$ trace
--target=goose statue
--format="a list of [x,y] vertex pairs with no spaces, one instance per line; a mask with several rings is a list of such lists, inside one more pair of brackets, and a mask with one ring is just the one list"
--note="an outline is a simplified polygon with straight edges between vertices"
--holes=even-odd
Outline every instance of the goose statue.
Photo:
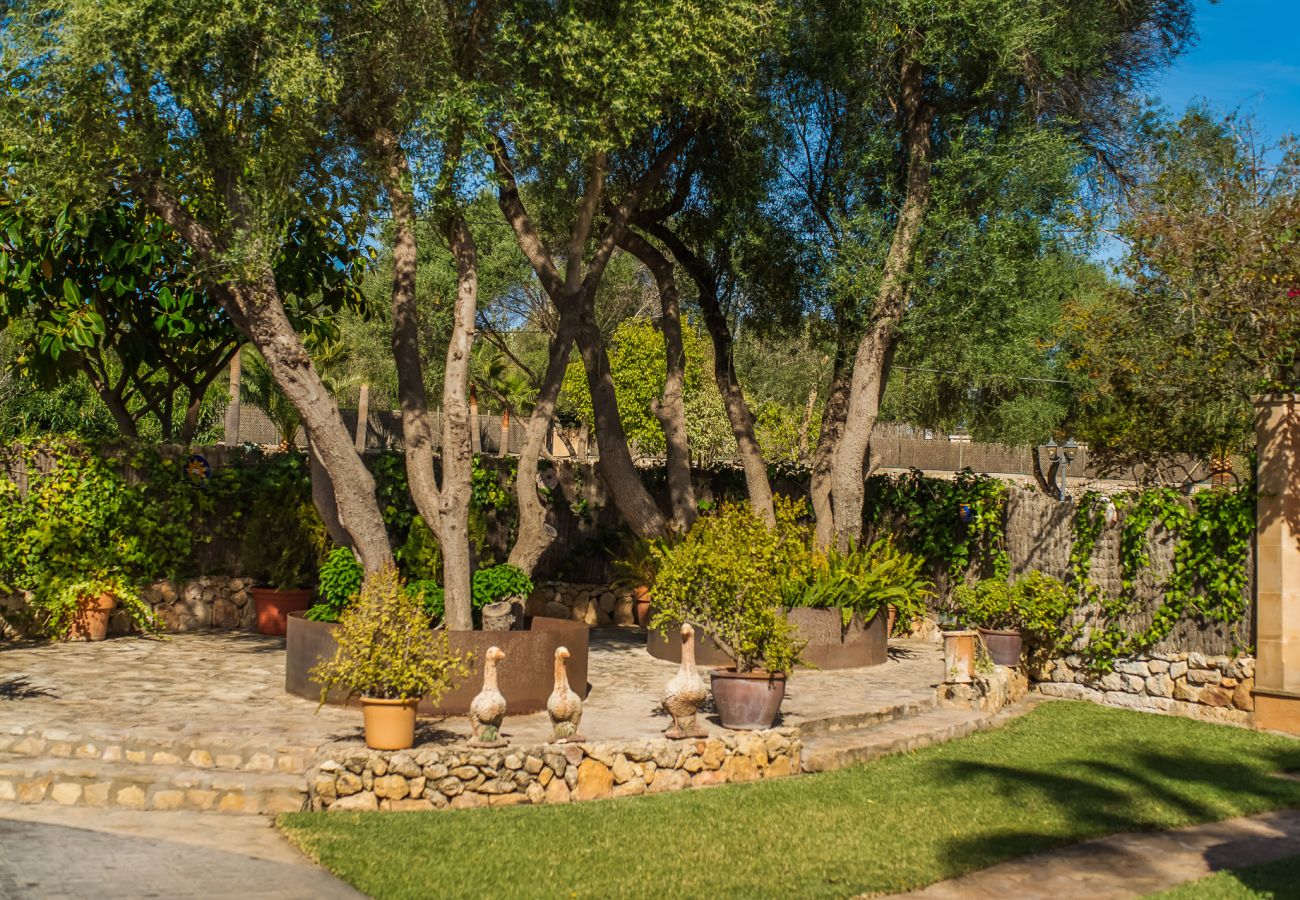
[[671,739],[700,738],[709,736],[707,730],[697,720],[697,713],[709,696],[704,681],[695,668],[694,630],[690,624],[684,624],[681,628],[681,664],[678,671],[665,687],[662,697],[663,708],[671,715],[673,722],[664,736]]
[[482,748],[493,748],[505,746],[507,742],[500,738],[500,728],[507,709],[506,699],[498,688],[497,664],[507,656],[499,647],[491,646],[485,653],[483,688],[470,704],[469,715],[472,731],[470,746]]
[[564,647],[558,647],[555,652],[554,673],[554,689],[548,700],[547,710],[553,729],[553,743],[575,742],[585,740],[578,732],[582,714],[582,700],[568,683],[566,662],[570,656],[570,652]]

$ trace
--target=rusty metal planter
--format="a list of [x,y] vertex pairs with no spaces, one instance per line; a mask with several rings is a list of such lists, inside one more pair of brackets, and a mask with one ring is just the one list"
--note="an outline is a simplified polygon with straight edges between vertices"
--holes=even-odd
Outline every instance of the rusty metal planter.
[[[786,611],[788,620],[795,625],[800,638],[809,642],[802,655],[806,661],[820,669],[837,669],[873,666],[887,662],[888,640],[886,617],[879,613],[866,625],[855,615],[847,629],[842,626],[842,614],[838,608],[826,609],[797,608]],[[694,639],[697,664],[703,666],[727,666],[733,662],[697,624]],[[654,657],[675,662],[680,662],[681,643],[676,637],[676,629],[670,629],[673,639],[667,639],[652,628],[647,634],[647,650]]]

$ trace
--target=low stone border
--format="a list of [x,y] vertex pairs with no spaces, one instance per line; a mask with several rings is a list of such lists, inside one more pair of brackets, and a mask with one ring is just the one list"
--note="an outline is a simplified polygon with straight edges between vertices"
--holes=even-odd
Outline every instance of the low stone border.
[[630,591],[605,584],[548,581],[538,584],[525,603],[526,615],[543,616],[579,621],[594,627],[618,626],[635,624],[634,606]]
[[1153,654],[1140,658],[1117,661],[1112,672],[1102,676],[1089,672],[1079,656],[1073,655],[1040,663],[1030,673],[1038,691],[1047,696],[1090,701],[1118,707],[1169,713],[1214,722],[1244,725],[1250,724],[1254,703],[1255,659],[1250,656],[1210,656],[1194,653]]
[[793,775],[800,771],[802,743],[793,728],[759,732],[727,733],[706,739],[676,741],[661,739],[635,742],[559,744],[486,750],[448,747],[429,747],[395,752],[370,750],[357,744],[341,745],[323,751],[316,766],[308,772],[310,804],[314,810],[421,810],[570,802],[661,793],[721,784],[747,782]]

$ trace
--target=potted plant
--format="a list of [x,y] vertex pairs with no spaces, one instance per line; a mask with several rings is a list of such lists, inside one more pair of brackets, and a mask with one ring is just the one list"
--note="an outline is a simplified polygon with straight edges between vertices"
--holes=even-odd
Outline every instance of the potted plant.
[[122,608],[127,611],[132,621],[142,632],[153,633],[158,630],[158,623],[152,609],[140,596],[137,590],[122,576],[109,573],[97,573],[85,578],[52,585],[36,603],[46,615],[45,629],[49,634],[71,641],[103,641],[107,635],[110,618],[115,609]]
[[306,618],[314,621],[337,622],[348,605],[354,601],[360,590],[364,575],[364,570],[352,551],[346,548],[334,548],[318,572],[316,594],[319,601],[306,611]]
[[792,608],[839,609],[846,629],[856,615],[866,626],[881,612],[890,617],[889,627],[899,617],[907,627],[914,617],[924,614],[927,599],[935,595],[932,582],[922,575],[924,559],[899,550],[889,537],[877,540],[866,547],[855,546],[845,553],[834,549],[815,558],[807,575],[801,578],[796,574],[786,578],[784,589],[785,603]]
[[743,504],[722,504],[714,513],[700,517],[680,542],[653,548],[658,570],[653,589],[657,610],[650,627],[663,630],[691,621],[704,629],[732,660],[734,665],[710,672],[714,703],[724,728],[757,729],[772,727],[785,694],[786,679],[799,660],[803,645],[795,638],[794,628],[785,617],[782,601],[782,584],[792,562],[806,552],[806,544],[785,507],[776,527],[770,529]]
[[959,585],[954,589],[953,600],[960,618],[968,625],[977,629],[995,664],[1012,667],[1020,665],[1025,637],[1041,642],[1050,642],[1058,632],[1061,620],[1067,615],[1070,604],[1069,592],[1059,580],[1038,571],[1031,571],[1010,583],[998,578],[984,579],[974,585]]
[[328,541],[324,526],[310,500],[310,488],[305,465],[295,456],[286,458],[285,465],[273,467],[269,478],[258,485],[258,495],[248,516],[243,545],[244,571],[261,582],[251,590],[256,607],[258,632],[279,636],[285,633],[288,613],[309,609],[313,594],[310,585]]
[[613,563],[616,574],[614,586],[628,591],[633,603],[633,614],[635,623],[642,627],[648,627],[651,616],[651,588],[656,576],[657,558],[654,552],[657,542],[639,538],[632,543],[626,555]]
[[436,703],[453,685],[453,679],[466,676],[471,656],[459,657],[451,652],[447,633],[432,630],[420,600],[407,591],[395,567],[390,567],[367,577],[356,600],[343,611],[335,637],[338,647],[333,657],[317,664],[311,671],[311,677],[322,685],[321,704],[334,687],[344,686],[349,697],[360,697],[363,712],[366,744],[372,749],[395,750],[413,747],[417,705],[426,696]]

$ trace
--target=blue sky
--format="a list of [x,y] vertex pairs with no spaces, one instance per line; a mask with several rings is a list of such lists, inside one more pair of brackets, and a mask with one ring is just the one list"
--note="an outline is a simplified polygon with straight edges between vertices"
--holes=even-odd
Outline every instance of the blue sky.
[[1197,27],[1199,34],[1196,45],[1153,85],[1154,91],[1173,112],[1179,113],[1192,101],[1203,99],[1222,112],[1238,109],[1254,115],[1262,137],[1273,142],[1286,132],[1300,132],[1300,9],[1300,0],[1224,0],[1218,3],[1197,0]]

